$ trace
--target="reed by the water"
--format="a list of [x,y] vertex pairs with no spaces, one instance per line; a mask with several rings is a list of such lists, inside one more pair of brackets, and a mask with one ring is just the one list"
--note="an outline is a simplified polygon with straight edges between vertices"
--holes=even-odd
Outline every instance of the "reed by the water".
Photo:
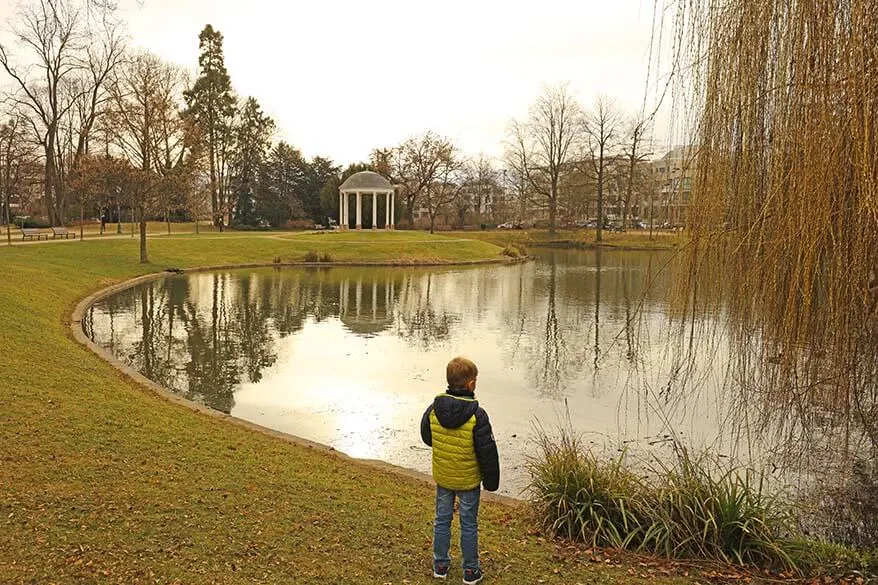
[[704,453],[695,457],[687,449],[679,448],[670,462],[653,459],[638,466],[628,461],[625,452],[613,457],[601,456],[592,451],[570,429],[561,429],[557,437],[538,430],[537,440],[538,450],[528,463],[531,478],[530,491],[539,518],[548,529],[562,536],[600,546],[651,552],[674,558],[706,558],[735,563],[788,568],[796,565],[786,549],[789,542],[785,539],[791,532],[788,509],[765,489],[759,473],[729,466]]

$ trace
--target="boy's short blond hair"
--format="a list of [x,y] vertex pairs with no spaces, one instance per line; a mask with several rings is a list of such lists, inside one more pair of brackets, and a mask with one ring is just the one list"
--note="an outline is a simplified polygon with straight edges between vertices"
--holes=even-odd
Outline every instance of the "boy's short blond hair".
[[456,388],[464,387],[470,381],[476,379],[478,373],[478,369],[472,361],[464,357],[454,357],[447,365],[446,370],[446,376],[449,387]]

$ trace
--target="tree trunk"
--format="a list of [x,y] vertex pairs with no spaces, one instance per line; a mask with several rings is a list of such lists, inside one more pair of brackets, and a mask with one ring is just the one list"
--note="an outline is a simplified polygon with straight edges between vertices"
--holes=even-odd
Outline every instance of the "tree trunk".
[[80,207],[80,241],[84,240],[83,239],[84,227],[84,206],[81,202]]
[[121,208],[121,207],[117,202],[117,234],[122,234]]
[[10,213],[9,204],[10,206],[10,199],[7,195],[5,207],[5,215],[7,231],[7,242],[10,247],[12,245],[11,236]]
[[603,212],[603,185],[604,165],[603,144],[601,144],[599,153],[598,168],[597,193],[597,213],[596,242],[602,242],[602,233],[604,213]]
[[434,227],[435,217],[432,215],[430,215],[430,234],[434,234]]
[[51,225],[56,225],[55,220],[55,214],[53,198],[54,172],[54,150],[52,146],[54,143],[54,135],[50,129],[49,133],[44,144],[44,152],[46,160],[44,167],[44,201]]
[[167,229],[167,235],[171,236],[171,229],[169,215],[169,211],[167,208],[165,211],[165,218]]
[[551,195],[549,199],[549,234],[555,234],[556,229],[557,199],[557,188],[553,186]]
[[131,209],[131,224],[130,222],[131,227],[130,236],[133,240],[134,236],[135,228],[135,210],[133,206]]
[[140,228],[140,263],[148,263],[147,245],[146,240],[146,226],[145,213],[142,204],[138,209]]

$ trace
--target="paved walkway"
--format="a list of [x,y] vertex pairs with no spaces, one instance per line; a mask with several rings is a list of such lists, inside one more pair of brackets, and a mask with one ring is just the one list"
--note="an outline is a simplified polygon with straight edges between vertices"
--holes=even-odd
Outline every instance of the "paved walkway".
[[[174,232],[170,234],[159,232],[147,232],[147,239],[160,238],[173,238],[177,236],[194,237],[201,239],[232,239],[236,238],[247,239],[258,238],[288,241],[316,241],[312,238],[304,237],[318,234],[333,233],[332,242],[355,242],[361,244],[383,244],[393,240],[369,241],[358,237],[345,239],[343,238],[357,233],[351,232],[342,234],[338,232],[306,232],[302,233],[280,232],[255,233],[249,232],[210,232],[197,234],[193,231],[187,232]],[[64,238],[36,240],[22,240],[20,234],[12,233],[11,246],[54,244],[80,242],[79,232],[75,231],[76,238]],[[106,233],[102,235],[86,232],[84,240],[89,241],[122,240],[136,240],[140,237],[136,232],[133,236],[129,233]],[[410,239],[400,240],[400,243],[447,243],[467,241],[472,241],[467,238],[453,238],[447,237],[440,239],[427,238],[423,239]],[[5,247],[10,247],[4,230],[0,236],[0,246]],[[373,233],[370,230],[364,230],[361,234]],[[382,229],[378,233],[384,233]]]

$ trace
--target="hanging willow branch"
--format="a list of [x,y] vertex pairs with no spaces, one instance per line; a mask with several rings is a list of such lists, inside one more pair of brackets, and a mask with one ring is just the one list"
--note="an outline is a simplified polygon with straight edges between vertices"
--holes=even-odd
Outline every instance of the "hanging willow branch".
[[697,168],[689,224],[693,240],[692,274],[681,296],[698,309],[695,284],[710,266],[712,283],[718,283],[734,326],[732,381],[749,391],[741,394],[763,406],[763,422],[808,449],[800,440],[813,434],[842,440],[841,453],[878,451],[878,222],[878,3],[868,0],[677,0],[675,56],[689,83],[681,98],[701,106],[697,127]]

